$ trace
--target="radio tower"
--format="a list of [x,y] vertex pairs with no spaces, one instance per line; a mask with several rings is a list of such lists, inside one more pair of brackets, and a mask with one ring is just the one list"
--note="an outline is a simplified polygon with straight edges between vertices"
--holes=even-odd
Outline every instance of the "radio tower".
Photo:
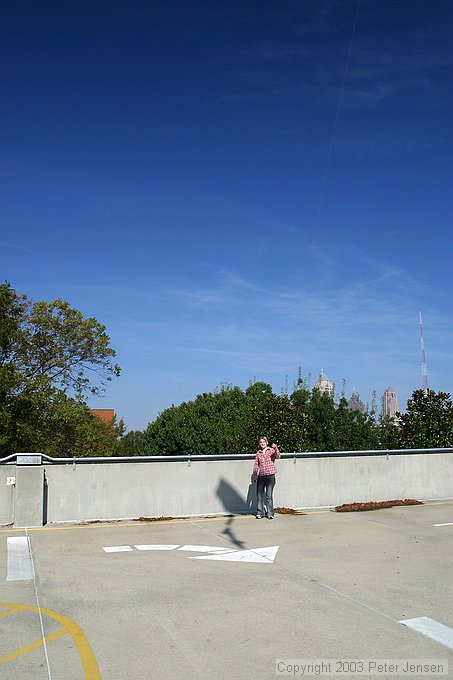
[[420,330],[421,348],[421,360],[422,358],[421,369],[423,388],[427,393],[429,389],[428,384],[428,378],[426,361],[424,341],[423,333],[422,320],[422,313],[419,309]]

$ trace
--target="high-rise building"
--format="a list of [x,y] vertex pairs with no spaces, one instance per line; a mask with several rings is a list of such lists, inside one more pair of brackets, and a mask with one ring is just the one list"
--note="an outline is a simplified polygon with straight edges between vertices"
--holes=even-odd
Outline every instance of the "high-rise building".
[[382,399],[382,408],[383,416],[388,416],[395,419],[398,409],[398,402],[397,395],[394,389],[388,387],[384,392]]
[[356,392],[354,390],[348,402],[348,409],[352,411],[358,411],[362,413],[367,413],[367,407],[360,398],[359,394]]
[[334,386],[332,382],[328,380],[328,379],[324,372],[322,368],[318,379],[313,386],[318,389],[322,393],[326,393],[330,396],[332,395],[334,390]]

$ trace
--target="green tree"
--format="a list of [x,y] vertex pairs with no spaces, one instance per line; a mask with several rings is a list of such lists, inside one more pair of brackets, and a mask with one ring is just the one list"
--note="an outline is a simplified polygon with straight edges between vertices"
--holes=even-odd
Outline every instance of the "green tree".
[[356,412],[352,411],[348,408],[348,400],[343,396],[340,400],[334,415],[334,446],[335,450],[345,451],[346,450],[354,450],[354,446],[356,438],[355,427],[355,416]]
[[[104,326],[93,318],[84,318],[80,311],[72,308],[63,300],[33,302],[24,295],[19,295],[8,283],[0,285],[0,454],[4,455],[21,450],[54,450],[54,442],[60,442],[61,453],[88,448],[93,453],[105,455],[106,445],[105,435],[112,434],[114,443],[123,425],[113,426],[108,430],[100,426],[83,401],[87,395],[99,393],[113,376],[119,376],[120,369],[113,361],[115,354]],[[79,440],[71,427],[78,427]],[[87,439],[89,429],[91,440]]]
[[286,388],[281,395],[275,394],[269,384],[264,382],[253,382],[244,392],[238,387],[223,385],[213,393],[200,394],[192,401],[165,409],[143,433],[142,452],[155,455],[188,453],[192,454],[251,453],[257,449],[259,437],[264,435],[279,445],[282,451],[315,451],[362,450],[382,448],[396,448],[388,445],[399,437],[399,429],[394,424],[382,421],[377,425],[373,408],[370,413],[350,409],[344,394],[336,406],[333,396],[314,388],[310,390],[300,371],[292,393],[288,396]]
[[294,443],[296,440],[298,432],[294,418],[294,411],[290,399],[287,395],[278,395],[271,393],[264,398],[261,402],[253,404],[250,408],[248,422],[246,428],[247,437],[245,450],[249,452],[253,452],[257,450],[260,436],[266,436],[270,443],[277,443],[280,448],[285,451],[290,451],[294,450]]
[[269,430],[270,419],[269,414],[269,403],[273,396],[272,386],[267,383],[259,381],[251,383],[245,391],[245,405],[244,417],[242,422],[245,436],[243,443],[243,452],[253,452],[257,450],[259,445],[259,438],[266,435],[270,440],[273,436]]
[[77,395],[97,394],[113,376],[118,376],[120,372],[118,365],[113,363],[115,352],[109,345],[110,339],[105,331],[105,327],[92,317],[85,319],[80,311],[70,307],[68,303],[60,299],[49,302],[40,301],[33,303],[24,296],[18,296],[8,283],[1,285],[0,302],[5,301],[6,309],[2,303],[1,313],[2,329],[0,336],[2,343],[0,361],[1,366],[15,366],[17,382],[16,391],[24,390],[29,391],[35,387],[40,388],[46,384],[58,389],[70,389]]
[[431,390],[425,391],[420,389],[413,392],[412,397],[408,402],[406,414],[398,414],[400,422],[401,436],[401,444],[403,448],[440,448],[453,446],[453,405],[449,394],[441,391],[437,392]]
[[382,415],[379,420],[378,429],[379,448],[388,449],[397,449],[402,447],[401,440],[401,433],[397,420],[388,415]]
[[300,376],[290,397],[292,409],[292,420],[293,438],[291,450],[295,452],[309,450],[308,437],[308,422],[310,415],[310,401],[311,397],[310,392],[306,384]]
[[104,422],[93,413],[85,403],[69,398],[61,391],[56,391],[51,395],[35,395],[35,399],[29,401],[30,408],[35,409],[39,408],[39,412],[31,413],[29,418],[23,418],[20,424],[20,439],[26,446],[25,450],[36,450],[51,456],[58,457],[111,456],[115,454],[118,441],[124,431],[124,425],[122,421],[116,422]]
[[223,385],[214,393],[205,393],[197,396],[195,400],[165,409],[146,429],[143,436],[144,450],[151,455],[168,454],[209,454],[238,453],[243,450],[245,439],[244,425],[246,414],[244,393],[237,387]]
[[307,423],[307,436],[309,448],[314,451],[326,451],[335,449],[334,423],[335,407],[333,395],[329,395],[327,392],[323,393],[315,386],[311,393]]
[[121,438],[117,443],[116,449],[116,453],[121,456],[135,456],[146,455],[144,452],[144,432],[137,430],[129,432],[123,436]]

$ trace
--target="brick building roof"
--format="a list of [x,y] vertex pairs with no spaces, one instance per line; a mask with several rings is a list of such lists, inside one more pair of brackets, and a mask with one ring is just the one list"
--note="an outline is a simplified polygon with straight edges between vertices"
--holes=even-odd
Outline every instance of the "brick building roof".
[[109,423],[113,423],[115,417],[115,413],[114,409],[91,409],[92,412],[99,418],[104,422]]

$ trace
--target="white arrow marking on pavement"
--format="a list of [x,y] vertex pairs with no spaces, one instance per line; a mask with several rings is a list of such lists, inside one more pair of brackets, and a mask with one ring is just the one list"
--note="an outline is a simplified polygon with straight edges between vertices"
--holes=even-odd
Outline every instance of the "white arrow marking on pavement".
[[[139,551],[156,551],[160,550],[167,551],[176,549],[183,551],[208,553],[208,555],[190,557],[190,559],[203,559],[229,561],[250,562],[272,564],[279,548],[279,546],[264,547],[247,550],[237,550],[223,547],[194,545],[185,545],[178,548],[178,544],[151,544],[147,545],[133,545]],[[105,547],[102,549],[107,553],[128,552],[133,551],[133,547],[126,545]]]
[[234,551],[227,554],[216,554],[212,555],[191,557],[190,559],[199,559],[225,561],[231,561],[250,562],[272,564],[279,548],[279,546],[273,546],[271,547],[257,548],[249,550],[238,551]]
[[135,548],[140,551],[166,550],[173,550],[179,547],[180,544],[173,545],[167,544],[156,544],[152,545],[134,545]]
[[229,548],[221,547],[210,546],[192,545],[185,545],[177,549],[181,551],[203,552],[217,554],[233,552],[233,549]]
[[[236,552],[231,548],[208,546],[186,545],[179,547],[180,544],[142,544],[133,546],[140,551],[157,551],[161,550],[165,551],[179,549],[179,550],[197,552],[205,552],[213,554],[218,554],[230,552]],[[133,551],[132,547],[128,545],[122,545],[120,546],[115,546],[103,547],[103,550],[108,553],[131,551]]]
[[420,617],[412,619],[401,620],[400,623],[430,638],[451,649],[453,649],[453,629],[428,617]]

